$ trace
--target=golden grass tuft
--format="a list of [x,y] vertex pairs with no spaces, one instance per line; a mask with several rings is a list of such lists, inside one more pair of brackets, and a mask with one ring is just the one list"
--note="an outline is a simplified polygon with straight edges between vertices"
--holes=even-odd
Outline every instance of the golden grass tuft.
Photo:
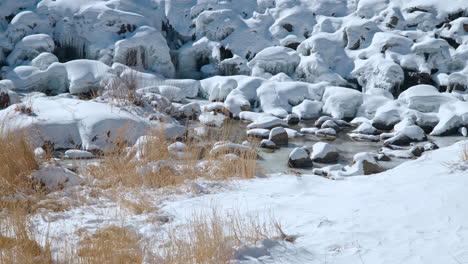
[[464,146],[462,151],[460,159],[462,160],[460,161],[467,162],[468,162],[468,144]]
[[11,263],[53,263],[51,252],[48,247],[44,248],[39,245],[34,239],[32,234],[28,231],[27,219],[25,214],[19,213],[22,211],[17,211],[13,214],[11,214],[7,217],[2,216],[0,223],[0,230],[3,230],[0,234],[0,263],[10,264]]
[[31,173],[39,168],[38,162],[36,161],[34,153],[23,132],[15,134],[11,133],[7,133],[6,135],[0,136],[0,191],[1,195],[0,204],[0,209],[12,206],[17,207],[25,204],[19,204],[19,201],[27,201],[27,199],[18,200],[18,195],[26,195],[34,193],[35,190],[39,189],[39,186],[34,186],[33,182],[29,177]]
[[254,245],[264,239],[269,239],[284,240],[285,236],[278,221],[271,217],[266,221],[257,215],[253,216],[242,216],[238,211],[225,216],[221,215],[218,209],[213,208],[209,213],[198,213],[191,217],[186,224],[169,230],[166,242],[161,249],[162,263],[171,264],[227,264],[236,258],[236,248],[248,245]]
[[144,255],[142,250],[139,245],[140,237],[133,231],[123,227],[118,227],[113,225],[98,230],[91,236],[89,236],[82,240],[78,246],[77,255],[78,260],[73,261],[73,263],[123,263],[142,263]]

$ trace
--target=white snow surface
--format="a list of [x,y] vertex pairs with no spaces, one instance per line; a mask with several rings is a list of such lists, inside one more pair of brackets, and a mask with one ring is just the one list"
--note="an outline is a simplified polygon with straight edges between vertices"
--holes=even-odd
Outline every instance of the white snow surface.
[[[186,224],[193,214],[211,211],[214,205],[223,215],[233,211],[246,215],[275,215],[281,222],[286,234],[298,236],[294,244],[281,242],[265,249],[266,253],[259,259],[253,257],[239,262],[244,264],[261,263],[312,263],[343,263],[365,263],[454,264],[463,263],[468,257],[466,245],[468,237],[466,190],[468,183],[466,162],[460,162],[460,155],[468,141],[461,141],[451,146],[426,152],[419,158],[382,173],[369,176],[356,176],[333,180],[305,173],[300,177],[293,175],[273,174],[266,178],[235,181],[235,188],[226,188],[221,192],[176,195],[162,201],[160,212],[174,220],[155,229],[152,214],[135,215],[114,203],[102,201],[96,204],[76,208],[68,212],[48,213],[41,212],[32,218],[33,228],[52,239],[76,241],[76,230],[81,227],[92,231],[110,224],[124,223],[145,238],[154,237],[157,233],[172,227]],[[153,190],[144,190],[146,197],[159,197]],[[214,185],[196,185],[200,188],[218,188]],[[363,158],[374,158],[364,153]]]

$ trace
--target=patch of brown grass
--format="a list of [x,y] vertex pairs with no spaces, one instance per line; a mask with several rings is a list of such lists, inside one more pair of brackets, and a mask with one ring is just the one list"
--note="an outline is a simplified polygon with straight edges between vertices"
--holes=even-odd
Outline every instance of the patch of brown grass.
[[77,258],[73,263],[120,263],[124,264],[129,263],[142,263],[144,255],[142,250],[139,245],[140,238],[136,232],[123,227],[110,226],[98,230],[92,235],[87,237],[80,242],[77,252]]
[[[188,135],[181,140],[187,147],[186,151],[175,153],[169,152],[168,147],[175,140],[167,140],[164,130],[157,129],[149,132],[145,141],[136,149],[130,149],[128,144],[124,139],[125,131],[120,131],[115,140],[115,147],[104,155],[104,160],[100,166],[91,168],[89,172],[92,177],[98,180],[99,187],[108,188],[120,186],[129,187],[137,187],[160,188],[182,184],[187,180],[192,180],[201,177],[212,180],[224,180],[235,177],[248,179],[254,178],[257,171],[256,161],[257,155],[255,148],[235,153],[237,157],[229,159],[224,156],[232,152],[228,150],[222,151],[215,156],[208,154],[217,138],[223,138],[227,136],[214,137],[209,141],[205,139],[198,140]],[[155,170],[146,169],[149,163],[160,167]],[[205,166],[198,166],[203,161]]]
[[26,215],[15,212],[7,217],[3,215],[0,221],[0,230],[3,230],[0,234],[0,263],[53,263],[51,252],[48,247],[44,248],[39,245],[34,239],[33,234],[29,233]]
[[169,231],[167,239],[161,250],[162,263],[171,264],[227,264],[234,260],[236,255],[236,248],[248,245],[254,245],[264,239],[269,239],[284,240],[285,235],[281,228],[281,226],[273,217],[266,221],[258,216],[242,216],[237,212],[224,216],[223,217],[217,209],[212,209],[210,213],[197,213],[185,224]]
[[468,144],[466,145],[465,145],[462,151],[460,159],[462,160],[460,161],[467,162],[468,162]]
[[[19,133],[15,134],[11,133],[7,133],[6,135],[0,136],[0,192],[1,196],[0,203],[0,209],[14,205],[16,209],[19,205],[18,195],[26,195],[34,193],[35,190],[39,189],[29,177],[31,173],[39,168],[38,164],[31,146],[23,133]],[[28,199],[25,198],[20,200],[26,203]]]

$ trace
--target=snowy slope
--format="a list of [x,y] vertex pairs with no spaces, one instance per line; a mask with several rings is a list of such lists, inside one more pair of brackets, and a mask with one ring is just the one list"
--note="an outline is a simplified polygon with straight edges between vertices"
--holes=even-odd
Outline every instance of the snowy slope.
[[299,236],[295,244],[272,249],[271,254],[275,259],[255,260],[246,263],[411,263],[455,264],[468,262],[468,205],[466,201],[466,190],[468,186],[468,165],[456,167],[461,152],[468,142],[464,141],[449,147],[427,153],[417,160],[405,163],[394,169],[377,175],[352,177],[342,181],[332,181],[317,176],[305,175],[299,177],[291,175],[274,175],[270,178],[239,182],[239,189],[231,192],[209,195],[167,203],[163,210],[175,216],[175,224],[183,224],[183,219],[198,211],[209,210],[216,205],[227,211],[240,209],[243,214],[272,213],[280,218],[286,232]]

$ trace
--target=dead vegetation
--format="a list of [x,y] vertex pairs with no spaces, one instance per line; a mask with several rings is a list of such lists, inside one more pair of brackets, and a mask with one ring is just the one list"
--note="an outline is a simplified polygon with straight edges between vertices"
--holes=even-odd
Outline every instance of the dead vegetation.
[[[178,264],[182,263],[191,264],[226,264],[231,263],[236,257],[236,249],[246,246],[256,245],[261,241],[265,239],[280,240],[285,240],[292,237],[285,235],[278,221],[272,216],[262,218],[258,215],[242,215],[237,211],[224,215],[216,208],[212,208],[210,212],[200,212],[193,215],[186,224],[170,229],[161,250],[162,263],[171,264]],[[293,238],[288,241],[293,243]]]
[[[107,151],[101,166],[91,168],[88,172],[95,179],[99,180],[98,186],[102,188],[108,188],[120,186],[127,187],[137,187],[160,188],[182,184],[189,180],[200,178],[212,180],[226,180],[234,177],[247,179],[253,178],[258,170],[256,164],[257,154],[254,147],[250,147],[245,151],[235,152],[234,156],[229,149],[220,151],[215,155],[210,154],[210,150],[217,140],[227,139],[226,131],[222,131],[216,136],[212,136],[210,140],[206,138],[198,139],[190,135],[185,136],[182,140],[177,142],[183,143],[186,149],[182,151],[171,151],[167,148],[176,140],[167,140],[164,130],[152,130],[133,147],[128,145],[124,136],[116,136],[115,147],[111,150]],[[126,135],[125,128],[117,134]]]
[[140,96],[137,92],[138,85],[137,72],[133,70],[130,70],[113,79],[107,84],[106,89],[107,95],[112,99],[116,100],[118,104],[123,105],[131,104],[132,105],[143,106],[144,104]]

